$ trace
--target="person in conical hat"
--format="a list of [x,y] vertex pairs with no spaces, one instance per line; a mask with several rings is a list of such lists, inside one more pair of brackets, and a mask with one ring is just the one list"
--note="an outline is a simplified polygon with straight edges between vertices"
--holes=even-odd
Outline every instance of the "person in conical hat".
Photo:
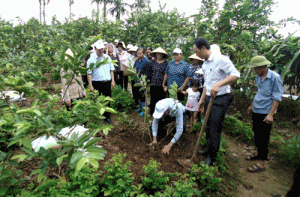
[[199,57],[195,54],[192,55],[188,57],[192,62],[192,64],[190,64],[190,69],[191,75],[190,80],[188,84],[188,87],[191,87],[191,82],[195,80],[199,82],[199,91],[202,92],[203,88],[204,79],[203,74],[202,65],[204,61],[205,60]]
[[268,158],[268,147],[273,120],[273,117],[277,109],[282,98],[283,92],[283,85],[282,80],[280,75],[273,71],[268,68],[271,63],[263,56],[256,56],[251,59],[249,67],[254,69],[254,70],[257,75],[255,82],[258,88],[258,90],[254,98],[253,102],[248,108],[248,113],[252,113],[253,126],[254,138],[255,144],[257,148],[257,152],[244,158],[249,161],[258,160],[258,163],[246,169],[250,172],[254,173],[264,171],[267,169],[265,163]]
[[147,75],[151,85],[150,88],[150,96],[151,94],[150,101],[150,112],[151,116],[154,113],[155,105],[159,100],[166,98],[166,95],[163,86],[162,86],[164,78],[165,70],[168,64],[166,60],[169,56],[165,50],[160,47],[152,51],[150,55],[153,57],[155,57],[155,61],[150,62],[148,66],[144,67],[144,69],[147,69]]

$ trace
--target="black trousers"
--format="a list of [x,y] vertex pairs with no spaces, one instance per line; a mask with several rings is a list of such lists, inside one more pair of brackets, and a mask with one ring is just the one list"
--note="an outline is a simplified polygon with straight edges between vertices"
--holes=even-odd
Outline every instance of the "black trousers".
[[[157,137],[160,138],[164,138],[167,134],[167,130],[164,129],[165,126],[170,123],[174,121],[176,122],[176,117],[172,117],[168,115],[164,117],[159,120],[158,127]],[[183,132],[186,131],[187,119],[186,113],[183,113]]]
[[177,95],[177,99],[182,102],[183,100],[184,102],[185,96],[185,95],[180,92],[178,92]]
[[254,138],[255,144],[257,148],[258,158],[260,160],[267,160],[268,158],[268,146],[270,137],[271,127],[272,129],[272,124],[268,124],[263,121],[267,115],[268,114],[264,114],[252,113],[253,126]]
[[[215,161],[220,147],[221,137],[221,132],[223,127],[223,123],[225,116],[226,112],[228,109],[234,98],[234,94],[232,93],[228,93],[228,94],[217,96],[216,97],[213,104],[208,121],[206,129],[206,137],[208,149],[208,154],[213,162]],[[207,109],[210,100],[210,96],[206,96],[206,104],[205,108]]]
[[138,90],[142,87],[134,87],[135,81],[133,81],[131,82],[132,88],[132,90],[133,96],[135,100],[135,104],[138,105],[138,101],[140,98],[141,102],[145,102],[145,98],[144,91],[140,91]]
[[[95,90],[97,90],[99,93],[99,97],[101,94],[101,92],[104,96],[108,96],[111,97],[111,81],[92,81],[92,84]],[[104,115],[108,120],[110,117],[110,113],[105,112]],[[110,103],[108,106],[110,107]]]
[[121,86],[121,88],[127,90],[128,88],[128,76],[124,76],[124,75],[123,71],[119,71],[115,72],[115,78],[116,84]]
[[296,164],[295,167],[295,169],[293,177],[294,179],[293,184],[291,188],[288,192],[286,196],[287,197],[299,197],[300,195],[300,187],[299,189],[300,183],[300,164]]
[[165,98],[166,98],[166,92],[165,94],[164,90],[162,86],[150,86],[150,92],[151,96],[150,101],[150,114],[152,115],[154,112],[156,103],[161,100]]

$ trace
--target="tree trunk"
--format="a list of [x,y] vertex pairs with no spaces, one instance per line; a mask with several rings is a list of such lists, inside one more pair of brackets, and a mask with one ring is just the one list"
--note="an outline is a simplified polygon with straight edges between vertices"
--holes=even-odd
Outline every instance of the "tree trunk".
[[99,23],[99,16],[100,18],[99,14],[100,15],[99,2],[97,4],[97,17],[96,22]]
[[44,26],[46,24],[45,17],[45,6],[46,4],[45,0],[43,0],[43,12],[44,22]]
[[116,16],[118,22],[120,19],[120,11],[117,11],[117,15]]
[[108,2],[104,1],[103,13],[104,21],[106,21],[106,11],[107,13],[106,9],[107,3]]
[[41,0],[39,0],[39,4],[40,18],[40,22],[42,25],[42,4]]
[[70,17],[70,23],[71,21],[72,14],[71,10],[72,0],[69,0],[69,10],[70,14],[69,19]]

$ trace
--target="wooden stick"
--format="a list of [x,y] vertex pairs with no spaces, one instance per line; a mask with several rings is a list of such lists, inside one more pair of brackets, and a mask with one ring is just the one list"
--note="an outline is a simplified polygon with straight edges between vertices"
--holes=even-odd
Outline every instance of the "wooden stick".
[[199,148],[203,134],[204,134],[204,129],[205,131],[206,127],[210,114],[210,113],[214,100],[213,96],[212,98],[211,96],[207,111],[205,117],[203,124],[201,128],[201,130],[196,144],[191,160],[192,161],[196,158],[197,152]]

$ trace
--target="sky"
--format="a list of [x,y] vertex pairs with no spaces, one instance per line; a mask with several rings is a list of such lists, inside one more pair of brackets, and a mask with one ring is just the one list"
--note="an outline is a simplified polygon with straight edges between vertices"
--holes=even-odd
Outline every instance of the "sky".
[[[16,24],[18,23],[18,19],[15,17],[20,17],[24,22],[28,21],[32,17],[39,18],[39,0],[0,0],[0,17],[6,20],[12,20]],[[274,0],[278,3],[273,9],[274,11],[270,17],[271,20],[277,22],[281,19],[289,17],[293,17],[300,21],[300,14],[299,10],[300,2],[299,0]],[[185,13],[185,16],[189,16],[198,13],[198,10],[201,6],[201,0],[160,0],[162,5],[166,3],[166,10],[171,10],[177,8],[180,13]],[[46,7],[46,20],[49,25],[53,17],[55,14],[57,19],[63,22],[67,16],[69,18],[69,7],[68,0],[50,0],[50,3]],[[74,15],[74,19],[87,16],[87,17],[91,18],[92,9],[96,10],[96,3],[91,4],[91,0],[74,0],[74,4],[72,6],[72,12],[75,16]],[[300,27],[298,24],[289,24],[278,32],[286,36],[290,33],[297,31]],[[159,9],[159,5],[158,0],[151,0],[150,6],[153,11]],[[125,0],[123,1],[129,4],[133,4],[135,0]],[[219,0],[221,7],[225,0]],[[294,36],[300,36],[300,31],[298,31]],[[102,13],[103,5],[100,5],[100,12]],[[108,16],[110,20],[115,20],[112,16]]]

